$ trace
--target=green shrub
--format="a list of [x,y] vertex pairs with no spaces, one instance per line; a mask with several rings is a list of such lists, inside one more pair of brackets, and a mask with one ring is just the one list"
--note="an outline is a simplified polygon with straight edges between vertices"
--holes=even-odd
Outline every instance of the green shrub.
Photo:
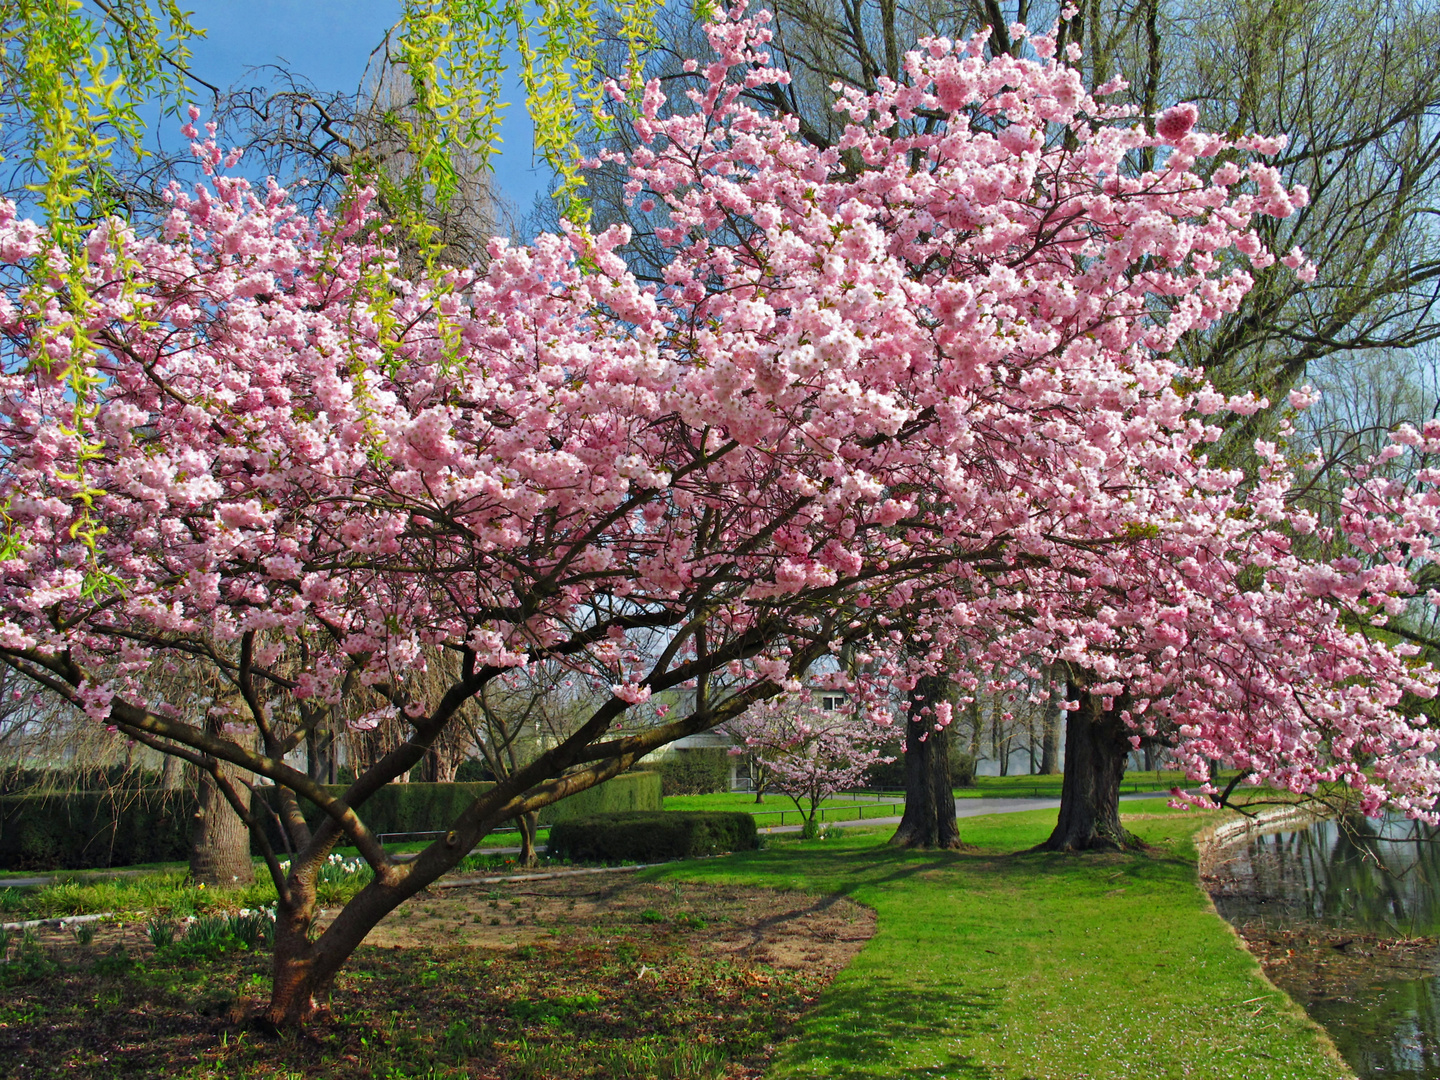
[[759,841],[753,816],[742,812],[646,812],[641,811],[600,815],[557,823],[551,830],[548,841],[548,853],[552,857],[591,862],[650,862],[693,857],[758,848]]
[[[360,809],[360,815],[376,834],[436,832],[446,829],[477,798],[495,786],[488,782],[390,784],[376,792]],[[660,778],[653,773],[638,771],[623,774],[544,809],[540,814],[541,824],[599,813],[629,810],[660,810],[662,803]],[[307,820],[313,824],[319,821],[322,812],[303,799],[301,804]],[[325,786],[327,792],[339,796],[346,790],[343,785]],[[276,806],[274,789],[267,792],[271,807]],[[272,842],[284,847],[282,839],[276,834]]]
[[493,781],[494,777],[488,766],[481,758],[468,758],[456,768],[455,777],[455,782],[488,782]]
[[167,949],[172,945],[176,937],[177,925],[175,921],[167,917],[156,916],[146,923],[145,930],[151,945],[157,950]]
[[653,766],[660,775],[663,796],[712,794],[728,791],[731,767],[731,756],[726,750],[718,748],[677,749],[655,761]]
[[116,790],[50,795],[14,795],[0,797],[0,870],[37,870],[102,868],[152,862],[182,861],[188,858],[190,823],[194,813],[193,796],[175,792],[167,799],[158,793]]
[[190,924],[183,937],[170,946],[170,950],[181,957],[197,959],[215,959],[233,948],[235,944],[225,915],[207,915],[197,916]]

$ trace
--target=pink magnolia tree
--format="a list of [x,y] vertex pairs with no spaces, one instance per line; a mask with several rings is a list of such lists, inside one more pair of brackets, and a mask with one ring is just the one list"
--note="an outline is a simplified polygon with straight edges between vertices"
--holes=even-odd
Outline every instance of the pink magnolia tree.
[[[767,65],[765,17],[736,10],[707,28],[714,54],[673,111],[658,83],[612,90],[642,143],[629,161],[633,197],[655,204],[673,260],[660,284],[638,282],[619,257],[627,234],[570,228],[525,248],[493,242],[486,267],[404,279],[359,196],[339,219],[304,219],[274,185],[262,191],[224,173],[236,162],[193,131],[210,183],[181,193],[157,234],[110,221],[71,251],[7,207],[0,214],[4,551],[0,564],[0,661],[121,733],[208,770],[252,828],[279,893],[270,1020],[298,1024],[371,926],[455,864],[496,825],[614,776],[652,749],[725,722],[787,689],[827,653],[860,649],[869,684],[908,690],[964,648],[985,656],[1056,654],[1086,671],[1090,694],[1158,701],[1191,670],[1225,670],[1238,703],[1254,695],[1240,670],[1202,657],[1228,639],[1245,659],[1284,647],[1273,628],[1251,635],[1248,608],[1308,621],[1335,593],[1301,604],[1284,591],[1305,567],[1252,595],[1246,568],[1277,557],[1286,527],[1270,481],[1253,490],[1205,463],[1206,411],[1255,405],[1221,399],[1164,358],[1178,336],[1234,309],[1267,253],[1256,229],[1304,200],[1252,157],[1276,144],[1194,132],[1191,108],[1167,110],[1154,127],[1089,95],[1046,37],[1032,41],[1035,59],[983,58],[983,42],[926,41],[905,59],[906,83],[839,102],[852,121],[838,147],[823,152],[740,102],[742,88],[785,78]],[[419,762],[470,699],[507,671],[544,661],[609,690],[565,737],[479,798],[412,862],[396,863],[364,822],[366,800]],[[1427,690],[1429,677],[1396,657],[1374,672],[1299,665],[1367,753],[1397,750],[1389,772],[1350,758],[1379,795],[1434,791],[1391,689]],[[404,719],[410,734],[336,797],[287,760],[308,734],[340,715]],[[216,731],[150,690],[141,675],[158,665],[201,665],[232,686],[244,710]],[[356,845],[375,878],[318,934],[315,879],[336,844]],[[265,836],[262,815],[220,763],[274,788],[292,859],[285,871]],[[694,707],[654,724],[624,727],[626,712],[656,692],[684,687]],[[1181,642],[1161,578],[1195,591]],[[1229,704],[1196,718],[1196,739],[1220,737],[1236,720]],[[1400,495],[1372,512],[1374,536],[1415,505]],[[1191,170],[1200,155],[1228,160],[1207,182]],[[1262,760],[1274,772],[1308,727]],[[1227,637],[1192,632],[1223,619]]]
[[730,753],[754,757],[766,770],[769,786],[788,796],[805,818],[802,833],[807,839],[819,835],[818,808],[830,796],[862,785],[869,766],[895,760],[883,755],[883,744],[893,739],[887,712],[873,718],[848,705],[826,710],[802,693],[777,696],[756,705],[724,727],[736,742]]

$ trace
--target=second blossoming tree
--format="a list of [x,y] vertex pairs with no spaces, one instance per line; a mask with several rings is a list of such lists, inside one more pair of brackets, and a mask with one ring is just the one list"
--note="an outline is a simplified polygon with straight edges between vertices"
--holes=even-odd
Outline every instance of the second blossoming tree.
[[819,834],[819,809],[826,798],[862,785],[868,767],[895,759],[884,756],[883,746],[894,734],[884,725],[848,703],[829,710],[810,700],[803,691],[773,698],[753,706],[725,726],[735,743],[732,754],[743,754],[757,761],[766,770],[767,786],[788,796],[804,817],[803,834],[809,839]]

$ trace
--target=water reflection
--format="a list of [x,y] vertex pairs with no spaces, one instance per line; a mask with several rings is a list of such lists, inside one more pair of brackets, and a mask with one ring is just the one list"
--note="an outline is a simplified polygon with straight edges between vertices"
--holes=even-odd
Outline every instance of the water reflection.
[[1347,1061],[1362,1078],[1402,1078],[1406,1080],[1436,1080],[1440,1075],[1440,1045],[1436,1039],[1440,1026],[1440,986],[1435,978],[1390,981],[1377,987],[1363,999],[1306,1001],[1305,1005],[1312,1018],[1325,1027]]
[[1238,880],[1239,888],[1216,898],[1217,906],[1228,919],[1245,918],[1258,914],[1281,919],[1313,921],[1408,936],[1440,936],[1440,830],[1407,821],[1352,818],[1344,821],[1324,820],[1304,829],[1258,836],[1234,852],[1228,867]]
[[[1229,853],[1223,883],[1214,897],[1218,910],[1230,921],[1242,924],[1259,918],[1272,927],[1320,924],[1396,937],[1440,937],[1440,831],[1400,819],[1379,821],[1360,818],[1341,822],[1325,820],[1303,829],[1257,836]],[[1317,1021],[1325,1026],[1350,1065],[1366,1080],[1437,1080],[1440,1076],[1440,972],[1425,977],[1351,980],[1345,987],[1287,985]]]

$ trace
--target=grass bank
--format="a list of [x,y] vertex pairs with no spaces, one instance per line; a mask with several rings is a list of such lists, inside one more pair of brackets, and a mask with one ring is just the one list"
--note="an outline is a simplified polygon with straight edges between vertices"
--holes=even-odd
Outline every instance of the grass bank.
[[876,910],[877,934],[823,996],[818,1010],[802,1022],[800,1039],[781,1052],[767,1077],[913,1080],[1089,1080],[1243,1076],[1257,1080],[1324,1080],[1352,1076],[1298,1007],[1263,980],[1258,965],[1214,912],[1196,881],[1193,832],[1215,819],[1203,813],[1170,811],[1161,800],[1126,803],[1128,825],[1154,847],[1148,855],[1013,854],[1043,840],[1053,826],[1053,810],[968,819],[961,833],[976,849],[965,853],[908,853],[883,846],[888,830],[851,829],[828,841],[774,841],[766,851],[647,872],[657,877],[726,884],[755,884],[841,894]]

